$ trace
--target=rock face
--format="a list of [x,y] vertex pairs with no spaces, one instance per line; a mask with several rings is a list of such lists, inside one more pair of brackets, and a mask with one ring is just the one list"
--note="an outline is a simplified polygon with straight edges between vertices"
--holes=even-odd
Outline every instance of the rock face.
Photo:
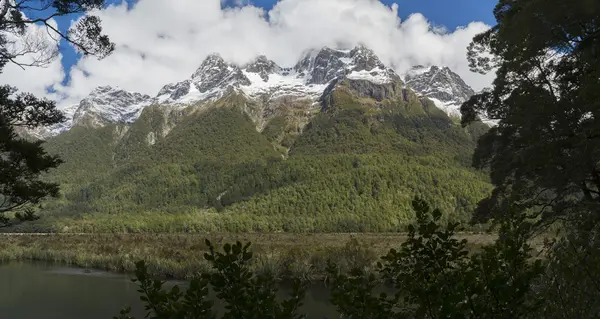
[[264,56],[259,56],[253,61],[241,67],[226,63],[219,55],[210,55],[193,75],[191,79],[177,84],[169,84],[162,89],[157,98],[160,103],[177,104],[182,105],[209,100],[221,97],[229,89],[234,89],[251,98],[258,98],[272,100],[284,97],[292,97],[298,99],[310,99],[315,100],[320,97],[327,86],[334,81],[341,78],[367,80],[377,83],[401,82],[400,77],[392,70],[386,67],[372,51],[361,46],[351,50],[338,50],[327,48],[307,52],[293,68],[285,68],[278,65]]
[[352,79],[363,79],[378,83],[388,83],[392,81],[401,81],[392,69],[386,68],[373,51],[363,46],[359,46],[351,50],[335,50],[328,48],[324,48],[319,51],[313,51],[306,54],[294,68],[301,75],[309,75],[308,83],[313,84],[327,84],[336,79],[346,77]]
[[[268,82],[271,74],[276,74],[283,73],[282,68],[278,66],[274,61],[268,60],[266,56],[259,56],[252,62],[245,66],[246,72],[258,74],[264,82]],[[286,71],[289,75],[289,70]]]
[[64,132],[74,125],[83,125],[93,127],[99,127],[109,123],[130,124],[138,118],[144,108],[152,104],[160,105],[168,112],[175,112],[191,105],[203,105],[235,92],[245,97],[253,109],[250,115],[255,120],[258,128],[288,105],[310,117],[314,110],[319,108],[318,101],[329,91],[335,88],[336,83],[343,81],[353,89],[379,101],[398,94],[406,86],[414,90],[417,94],[430,98],[441,109],[450,115],[459,115],[459,105],[475,93],[458,75],[446,67],[428,66],[416,66],[403,75],[404,81],[394,70],[385,66],[373,51],[363,46],[359,46],[351,50],[324,49],[307,51],[293,67],[282,67],[264,56],[260,56],[246,65],[240,66],[229,63],[217,54],[209,55],[189,78],[177,83],[167,84],[153,97],[106,86],[97,88],[78,104],[63,109],[69,121],[50,128],[37,129],[30,134],[40,138],[45,138]]
[[347,87],[357,92],[362,96],[369,97],[379,102],[380,102],[386,99],[390,99],[398,96],[404,87],[400,82],[394,82],[379,84],[371,82],[367,80],[352,80],[347,83]]
[[109,123],[124,124],[131,124],[138,118],[144,108],[152,103],[153,99],[149,96],[130,92],[120,89],[107,86],[103,86],[95,89],[85,98],[80,102],[78,107],[73,116],[73,125],[78,125],[94,127],[100,127]]
[[187,80],[178,83],[165,85],[159,92],[157,97],[162,97],[164,102],[169,100],[173,101],[178,100],[189,93],[190,91],[191,80]]
[[62,108],[61,110],[64,115],[66,119],[64,122],[47,127],[39,127],[32,129],[26,130],[22,132],[24,135],[28,135],[37,139],[45,139],[49,137],[57,135],[69,130],[73,125],[73,118],[76,111],[80,104],[73,104]]
[[460,116],[460,105],[471,97],[475,93],[472,88],[465,83],[459,75],[453,72],[448,67],[428,66],[430,67],[416,66],[404,75],[406,85],[422,96],[425,96],[433,100],[437,107],[443,110],[450,115],[456,116]]

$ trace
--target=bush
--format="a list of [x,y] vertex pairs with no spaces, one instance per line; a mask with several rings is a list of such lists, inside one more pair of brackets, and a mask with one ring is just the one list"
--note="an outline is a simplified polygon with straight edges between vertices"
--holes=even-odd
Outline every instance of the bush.
[[[327,281],[331,294],[331,303],[343,318],[378,319],[389,318],[559,318],[564,317],[597,318],[598,301],[591,296],[598,296],[597,279],[587,266],[597,266],[597,230],[590,231],[587,237],[567,237],[557,243],[552,250],[554,257],[543,261],[534,259],[528,241],[532,233],[532,226],[523,214],[511,211],[500,221],[499,238],[494,244],[486,246],[479,252],[469,255],[466,240],[460,241],[454,238],[459,225],[442,221],[442,212],[436,209],[432,211],[427,203],[419,198],[411,202],[418,221],[409,227],[408,240],[397,250],[392,249],[374,266],[370,255],[364,254],[361,244],[353,240],[345,249],[346,253],[353,254],[355,262],[341,265],[330,259],[326,262]],[[211,251],[204,256],[214,270],[211,274],[203,274],[192,280],[190,287],[184,294],[177,286],[167,292],[162,289],[163,282],[148,280],[148,270],[143,262],[138,263],[136,277],[149,318],[215,318],[213,304],[207,296],[211,288],[226,306],[225,318],[303,318],[299,311],[307,286],[307,281],[295,278],[290,299],[277,301],[278,279],[272,272],[253,273],[248,266],[252,256],[249,244],[223,245],[223,252],[217,252],[211,243],[206,241]],[[566,258],[572,252],[569,247],[581,250],[577,254],[590,260]],[[576,262],[589,271],[573,275]],[[130,319],[129,310],[125,309],[117,319]],[[391,286],[391,294],[379,292],[386,285]],[[563,258],[568,262],[565,266],[554,258]],[[579,282],[586,291],[577,291]],[[590,290],[592,295],[581,296]]]
[[[212,310],[213,302],[208,299],[209,286],[215,292],[218,299],[224,302],[226,311],[222,318],[273,319],[291,319],[302,318],[297,312],[303,301],[307,283],[298,279],[292,280],[293,286],[290,299],[281,301],[275,299],[278,290],[276,277],[269,272],[259,274],[252,272],[248,266],[253,254],[249,251],[250,243],[243,245],[239,241],[233,245],[227,244],[223,245],[223,252],[217,252],[211,242],[206,239],[206,244],[211,252],[205,254],[205,258],[211,265],[214,271],[210,274],[203,274],[191,280],[190,286],[185,293],[181,292],[179,286],[174,286],[168,293],[163,289],[164,281],[149,279],[148,270],[143,261],[138,262],[134,281],[138,283],[141,300],[146,304],[147,318],[158,319],[201,319],[216,318],[216,313]],[[113,319],[134,319],[129,315],[130,307],[121,311],[120,316]]]

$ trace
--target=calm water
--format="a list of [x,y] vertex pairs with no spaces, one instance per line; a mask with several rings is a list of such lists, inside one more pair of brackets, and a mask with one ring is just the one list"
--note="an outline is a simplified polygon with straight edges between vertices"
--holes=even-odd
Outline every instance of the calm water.
[[[123,307],[131,305],[135,316],[143,319],[143,307],[140,302],[135,284],[130,281],[128,276],[119,275],[98,271],[87,272],[82,269],[76,269],[41,263],[13,263],[0,265],[0,313],[2,318],[17,319],[109,319],[118,314]],[[336,318],[336,313],[328,304],[328,296],[326,291],[322,286],[316,285],[309,290],[305,302],[304,312],[312,319]]]

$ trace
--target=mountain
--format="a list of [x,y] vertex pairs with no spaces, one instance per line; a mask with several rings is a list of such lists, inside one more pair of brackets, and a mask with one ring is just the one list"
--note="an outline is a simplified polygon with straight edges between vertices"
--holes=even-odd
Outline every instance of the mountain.
[[476,93],[460,77],[460,76],[452,71],[447,67],[429,66],[427,67],[418,65],[412,68],[404,75],[406,85],[419,94],[428,98],[434,102],[436,106],[446,112],[448,115],[460,118],[460,105]]
[[[277,99],[302,100],[316,102],[331,82],[344,78],[358,80],[365,80],[376,83],[402,82],[401,77],[382,63],[373,51],[361,45],[351,50],[336,50],[328,48],[306,52],[295,66],[286,68],[278,65],[263,55],[242,67],[227,62],[217,54],[209,55],[189,79],[176,83],[167,84],[153,97],[106,86],[97,88],[78,104],[63,109],[69,121],[51,129],[36,133],[35,136],[44,138],[64,132],[74,125],[84,125],[101,126],[107,123],[131,123],[138,118],[143,108],[153,104],[183,107],[198,103],[215,100],[235,91],[253,99],[276,103]],[[447,68],[416,66],[403,75],[406,85],[419,94],[430,98],[438,107],[452,116],[460,116],[459,108],[461,103],[467,100],[474,92],[458,75]]]
[[46,177],[63,184],[63,198],[45,203],[45,219],[29,224],[37,230],[102,231],[287,231],[310,232],[401,231],[411,219],[410,200],[418,194],[445,211],[447,220],[467,220],[472,209],[491,190],[486,175],[470,168],[470,161],[477,138],[488,128],[482,122],[463,128],[442,109],[436,100],[457,103],[469,92],[449,70],[431,67],[420,74],[416,68],[404,80],[367,48],[360,46],[350,50],[323,49],[306,52],[294,67],[282,67],[262,55],[244,66],[230,64],[218,55],[210,55],[190,77],[178,83],[165,85],[154,98],[109,87],[98,88],[78,105],[73,117],[72,128],[47,140],[46,148],[64,159],[66,163]]
[[77,104],[70,105],[61,109],[66,118],[65,122],[54,125],[50,127],[43,127],[34,129],[28,131],[29,135],[39,139],[45,139],[66,132],[75,126],[102,127],[108,124],[131,124],[139,117],[143,109],[153,103],[153,97],[108,86],[100,86],[95,89],[86,97]]
[[149,96],[130,92],[117,88],[113,88],[109,86],[101,86],[92,91],[89,95],[80,102],[73,116],[73,126],[79,126],[100,127],[110,123],[113,124],[131,124],[139,117],[143,109],[151,104],[154,100]]
[[316,99],[321,96],[327,85],[336,79],[345,77],[353,79],[365,79],[381,82],[401,79],[390,69],[386,68],[372,51],[364,47],[358,47],[352,50],[335,50],[327,48],[317,51],[311,51],[305,54],[293,68],[283,68],[264,56],[259,56],[253,61],[241,67],[226,62],[218,55],[214,54],[209,56],[188,80],[175,84],[169,84],[162,88],[157,96],[157,103],[163,103],[181,105],[219,98],[232,89],[242,93],[251,98],[259,97],[265,97],[271,100],[284,96],[309,99]]

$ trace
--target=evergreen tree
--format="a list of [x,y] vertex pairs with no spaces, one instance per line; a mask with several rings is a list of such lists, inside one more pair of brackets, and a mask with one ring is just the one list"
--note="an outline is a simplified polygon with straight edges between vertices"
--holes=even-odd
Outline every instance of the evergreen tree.
[[39,175],[59,165],[60,161],[57,157],[48,155],[43,149],[41,141],[29,141],[19,137],[15,131],[16,127],[33,127],[52,124],[62,121],[63,116],[55,107],[54,103],[44,99],[38,99],[29,94],[22,94],[12,97],[17,90],[8,86],[1,86],[0,92],[0,213],[14,210],[22,207],[29,203],[37,203],[46,196],[56,196],[58,192],[58,185],[41,181]]
[[494,11],[498,24],[488,31],[475,37],[469,48],[468,56],[473,70],[485,73],[496,68],[497,76],[492,89],[474,96],[462,106],[463,124],[469,123],[482,115],[498,121],[498,125],[485,134],[479,142],[473,160],[475,167],[490,167],[492,183],[495,187],[492,196],[480,203],[477,218],[482,219],[501,216],[513,202],[549,222],[559,219],[580,218],[582,212],[598,211],[600,207],[600,90],[600,2],[592,0],[563,1],[559,0],[500,0]]
[[[53,125],[64,120],[63,115],[57,110],[54,102],[23,93],[16,95],[17,89],[9,86],[0,86],[0,214],[24,208],[29,204],[35,204],[47,196],[56,196],[58,192],[58,185],[40,180],[40,174],[58,166],[62,162],[55,156],[51,156],[44,151],[41,141],[30,141],[19,136],[17,130]],[[34,66],[45,66],[57,57],[58,43],[48,43],[40,38],[29,36],[26,29],[32,25],[43,25],[49,34],[53,34],[73,45],[79,51],[85,55],[94,55],[102,58],[114,51],[114,45],[102,31],[98,17],[91,15],[87,15],[80,19],[66,33],[57,29],[50,19],[55,17],[87,12],[104,6],[104,0],[65,0],[43,1],[24,0],[20,1],[0,0],[0,72],[7,63],[13,63],[23,68]],[[24,214],[19,214],[18,219],[34,219],[31,209]],[[5,225],[9,221],[3,216],[1,222]]]

